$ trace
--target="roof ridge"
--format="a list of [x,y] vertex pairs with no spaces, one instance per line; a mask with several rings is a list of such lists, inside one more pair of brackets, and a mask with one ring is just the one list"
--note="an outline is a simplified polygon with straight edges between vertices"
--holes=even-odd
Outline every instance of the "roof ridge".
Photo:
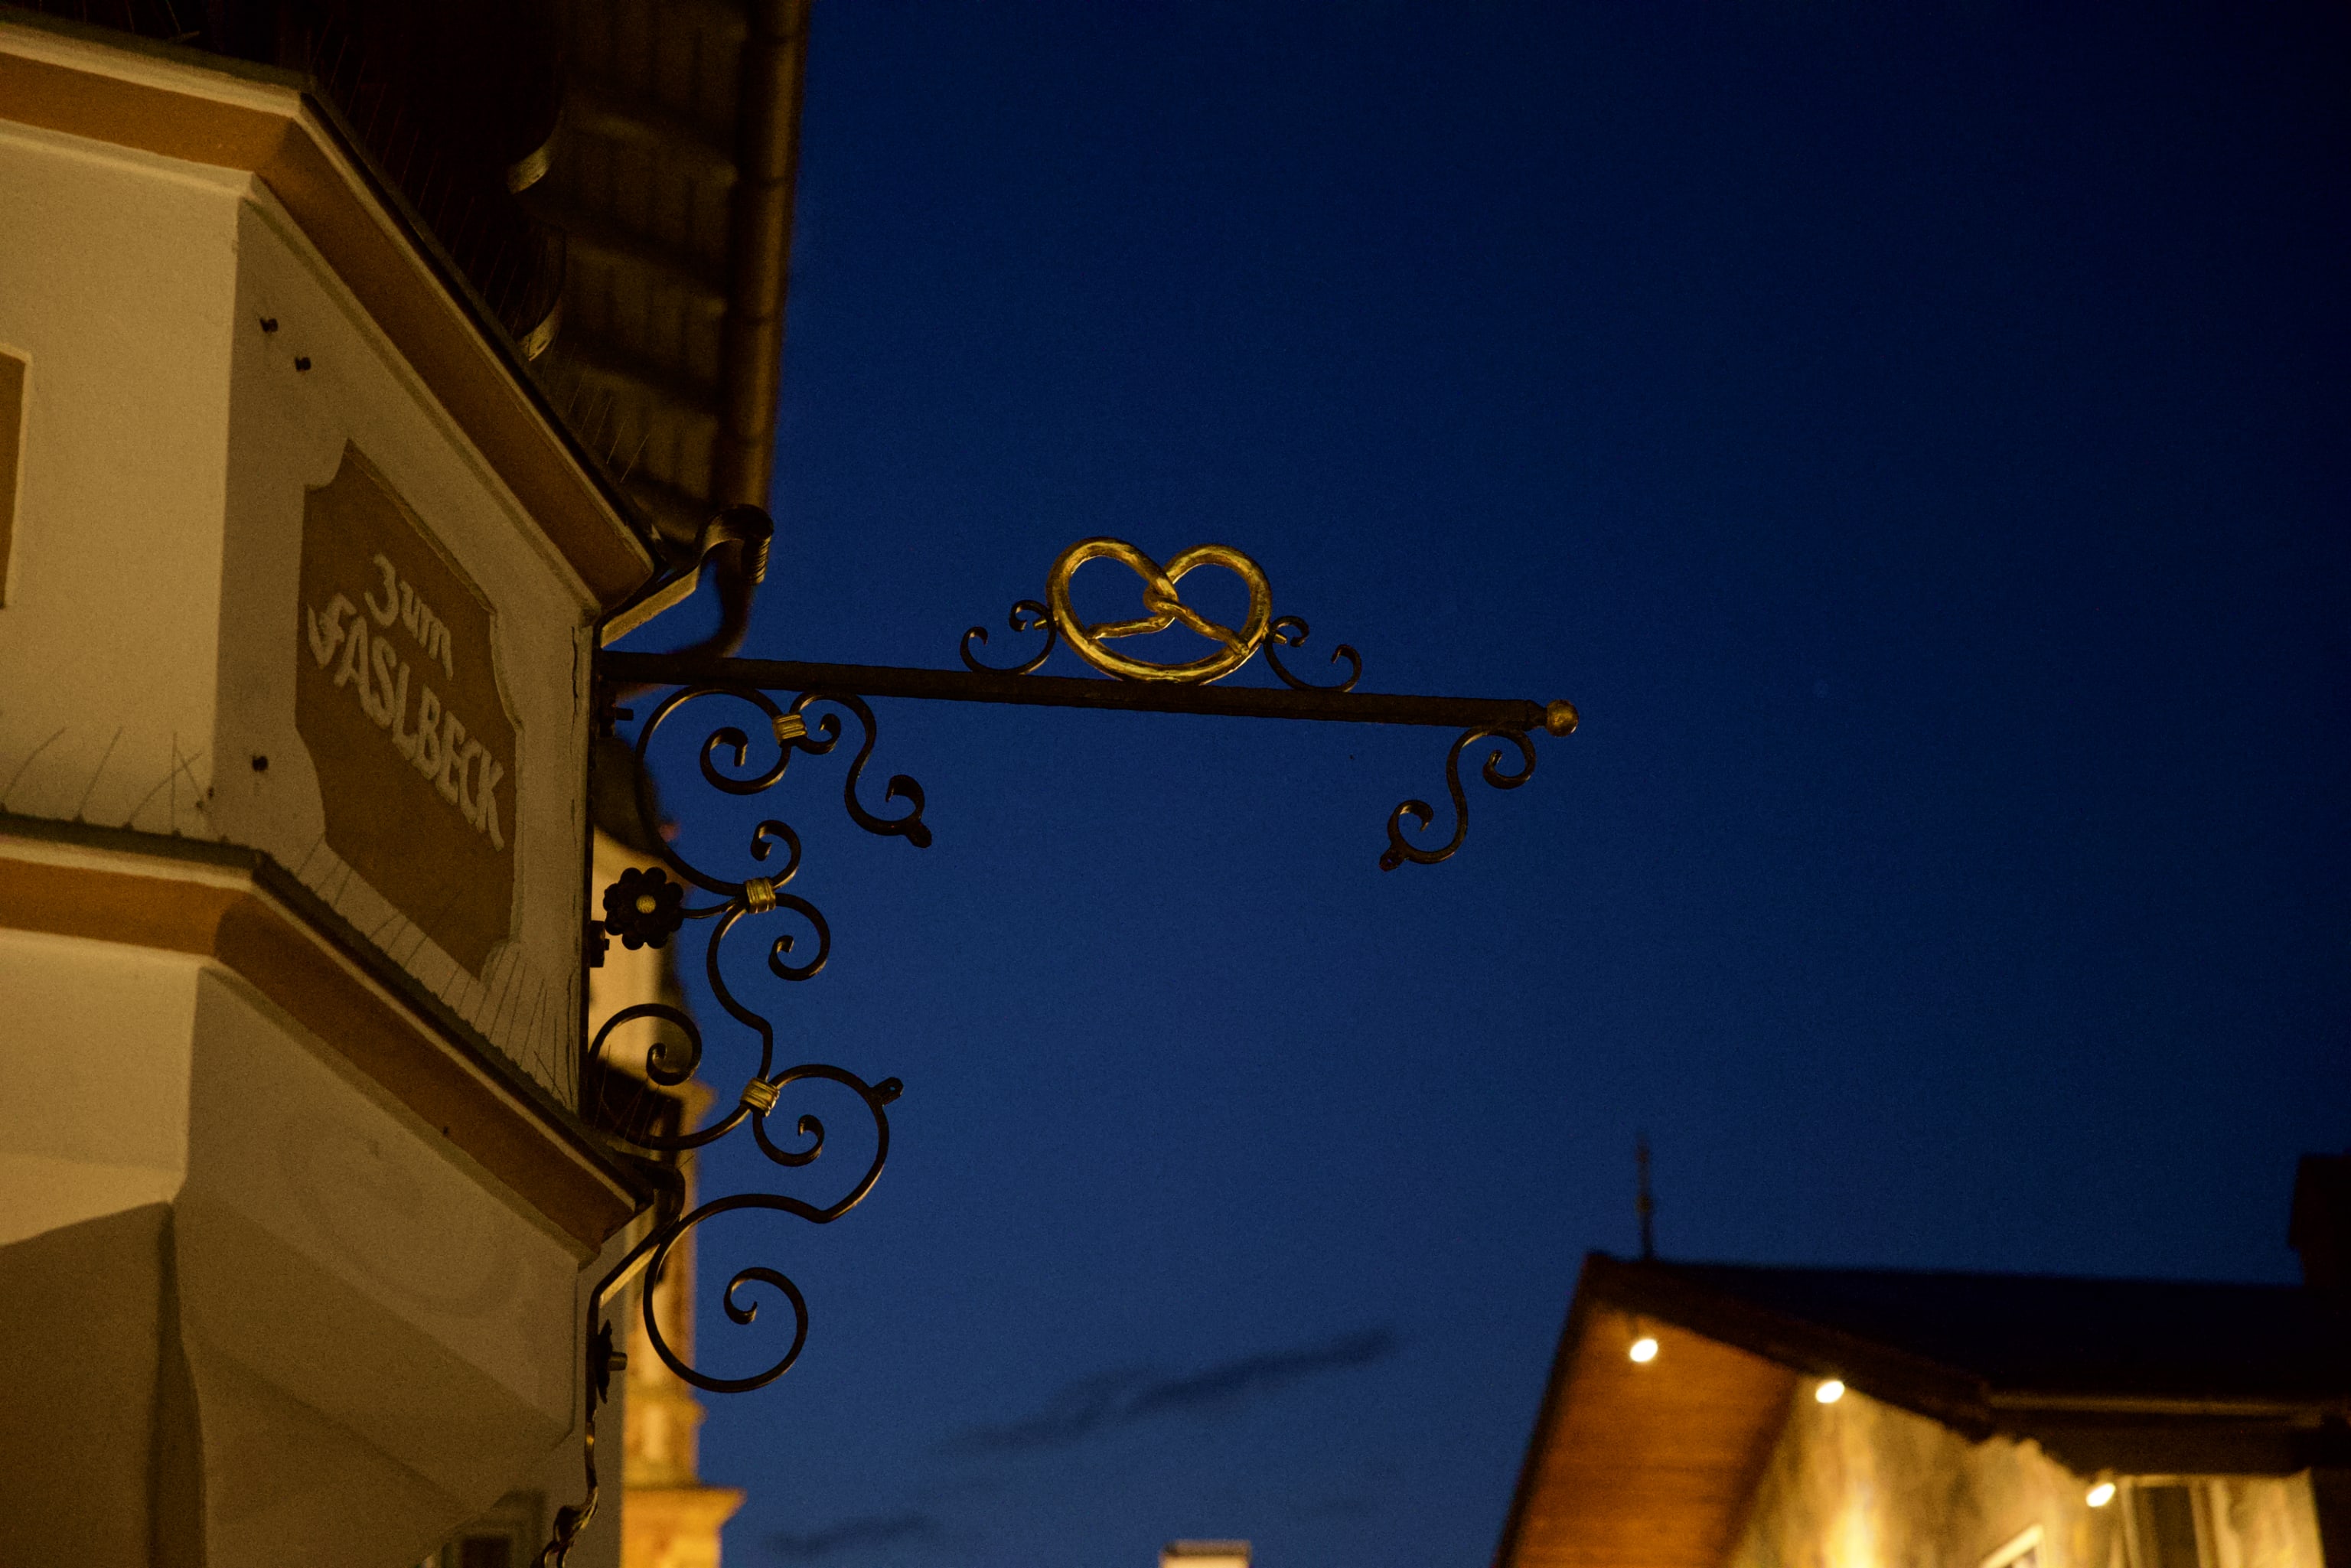
[[1776,1264],[1701,1260],[1621,1259],[1604,1252],[1593,1254],[1626,1267],[1654,1267],[1679,1270],[1721,1270],[1761,1274],[1924,1279],[1970,1279],[2095,1285],[2151,1285],[2171,1287],[2272,1291],[2300,1294],[2307,1288],[2291,1281],[2234,1281],[2139,1275],[2067,1274],[2037,1270],[1800,1264]]

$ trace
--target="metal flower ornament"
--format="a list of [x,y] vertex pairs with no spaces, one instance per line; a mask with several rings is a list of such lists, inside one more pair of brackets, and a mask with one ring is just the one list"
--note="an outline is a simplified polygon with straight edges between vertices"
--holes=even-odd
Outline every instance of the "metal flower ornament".
[[624,871],[617,881],[605,890],[603,929],[608,937],[618,937],[627,948],[663,947],[684,923],[684,885],[670,881],[659,868],[642,870],[633,868]]
[[[600,711],[609,726],[634,718],[621,699],[660,692],[634,739],[636,811],[662,864],[626,871],[601,894],[602,919],[589,931],[588,962],[600,963],[609,943],[662,949],[690,923],[708,923],[703,973],[720,1010],[757,1050],[757,1065],[723,1117],[695,1132],[615,1134],[624,1147],[647,1159],[674,1158],[747,1128],[758,1149],[779,1168],[805,1170],[826,1154],[827,1129],[813,1113],[799,1113],[781,1141],[771,1132],[788,1094],[816,1084],[848,1094],[872,1124],[871,1155],[828,1204],[767,1193],[733,1193],[686,1209],[673,1193],[650,1232],[591,1291],[587,1332],[586,1500],[559,1510],[541,1568],[563,1564],[596,1507],[595,1417],[622,1357],[605,1306],[636,1277],[657,1280],[684,1238],[716,1216],[757,1209],[820,1225],[837,1220],[870,1194],[889,1155],[888,1109],[903,1087],[815,1062],[777,1067],[775,1026],[730,986],[720,957],[730,937],[747,929],[766,937],[765,968],[773,982],[810,980],[830,958],[831,930],[816,905],[785,890],[801,866],[801,840],[785,821],[763,815],[738,848],[760,872],[737,880],[689,859],[661,833],[651,792],[648,747],[695,711],[723,716],[700,736],[697,769],[703,785],[723,796],[748,800],[778,789],[796,758],[836,754],[850,719],[860,732],[841,788],[848,817],[869,834],[928,846],[922,786],[893,774],[869,805],[863,778],[879,734],[870,698],[901,698],[1447,727],[1458,730],[1444,764],[1453,831],[1441,843],[1414,841],[1435,824],[1436,808],[1410,798],[1390,812],[1380,868],[1447,861],[1464,844],[1469,816],[1459,761],[1479,740],[1500,741],[1478,769],[1489,787],[1515,790],[1533,775],[1536,734],[1564,737],[1578,726],[1569,703],[1360,694],[1364,661],[1353,646],[1337,644],[1327,661],[1344,674],[1327,684],[1305,681],[1280,655],[1308,642],[1308,623],[1294,615],[1275,616],[1269,578],[1254,559],[1228,545],[1196,545],[1159,562],[1125,540],[1089,538],[1062,551],[1047,570],[1044,599],[1015,601],[1008,628],[1043,641],[1026,659],[1004,667],[981,662],[989,633],[977,625],[962,635],[960,671],[611,652],[608,644],[691,595],[702,562],[722,545],[740,546],[755,577],[762,573],[772,525],[753,507],[728,507],[705,530],[695,565],[662,581],[607,623],[597,665]],[[760,1370],[723,1377],[694,1366],[664,1338],[645,1291],[642,1316],[653,1350],[686,1382],[711,1392],[743,1392],[773,1382],[800,1355],[810,1323],[805,1296],[784,1272],[756,1265],[732,1274],[720,1299],[729,1322],[753,1324],[764,1299],[792,1315],[784,1350]],[[702,1030],[684,1009],[655,1002],[622,1009],[603,1023],[585,1050],[598,1067],[622,1027],[649,1019],[664,1031],[640,1069],[650,1082],[673,1088],[697,1075],[705,1061]],[[1071,580],[1094,561],[1119,564],[1141,581],[1141,614],[1124,621],[1086,622],[1072,605]],[[1180,585],[1207,568],[1232,574],[1248,593],[1240,626],[1225,626],[1184,600]],[[1207,643],[1207,652],[1167,663],[1111,646],[1181,626]],[[1061,645],[1105,678],[1039,674]],[[1220,685],[1262,653],[1280,687]]]

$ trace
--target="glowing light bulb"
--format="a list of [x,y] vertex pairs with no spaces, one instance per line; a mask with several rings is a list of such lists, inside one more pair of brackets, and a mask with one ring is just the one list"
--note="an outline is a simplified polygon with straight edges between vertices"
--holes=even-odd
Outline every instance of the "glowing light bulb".
[[2102,1480],[2094,1485],[2088,1491],[2085,1497],[2086,1505],[2094,1509],[2106,1506],[2115,1496],[2116,1489],[2113,1482]]
[[1645,1336],[1635,1341],[1629,1349],[1629,1359],[1637,1364],[1646,1364],[1654,1360],[1658,1353],[1658,1343],[1654,1337]]
[[1817,1402],[1823,1405],[1832,1405],[1840,1400],[1846,1392],[1845,1385],[1840,1380],[1833,1378],[1823,1381],[1816,1386],[1814,1396]]

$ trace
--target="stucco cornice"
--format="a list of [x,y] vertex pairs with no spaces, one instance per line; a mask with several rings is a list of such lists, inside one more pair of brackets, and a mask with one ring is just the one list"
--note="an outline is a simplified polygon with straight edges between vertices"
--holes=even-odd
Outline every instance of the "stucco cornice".
[[256,852],[101,830],[69,831],[8,816],[0,820],[0,927],[139,946],[206,958],[231,972],[521,1199],[589,1257],[645,1206],[649,1197],[636,1178],[600,1147],[592,1133],[405,977],[375,960],[358,940],[337,940],[341,921],[273,862]]

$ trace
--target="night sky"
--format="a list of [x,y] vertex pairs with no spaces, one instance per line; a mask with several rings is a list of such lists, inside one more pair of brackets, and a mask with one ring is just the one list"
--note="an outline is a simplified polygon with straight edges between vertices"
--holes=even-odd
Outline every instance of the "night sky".
[[[1157,555],[1223,541],[1262,561],[1280,612],[1364,652],[1364,689],[1574,700],[1585,719],[1514,793],[1471,785],[1469,841],[1449,863],[1378,871],[1386,813],[1408,795],[1442,800],[1447,733],[885,702],[866,796],[903,771],[926,789],[932,848],[858,832],[838,801],[846,757],[802,758],[769,800],[723,811],[683,781],[692,736],[659,753],[689,851],[737,875],[758,815],[792,821],[833,956],[805,986],[766,977],[759,936],[729,943],[729,976],[779,1021],[783,1054],[904,1079],[889,1169],[867,1204],[830,1229],[730,1218],[705,1233],[703,1360],[720,1373],[758,1365],[780,1305],[747,1330],[717,1315],[715,1283],[748,1262],[783,1268],[808,1292],[813,1328],[800,1365],[763,1393],[710,1401],[705,1475],[751,1494],[726,1542],[734,1565],[1146,1568],[1171,1537],[1249,1537],[1263,1568],[1473,1568],[1490,1557],[1581,1255],[1635,1249],[1635,1138],[1654,1145],[1661,1251],[1695,1259],[2281,1281],[2294,1157],[2350,1145],[2351,597],[2351,28],[2340,5],[829,5],[810,55],[776,497],[779,544],[747,653],[951,667],[965,626],[996,627],[1070,541],[1110,533]],[[811,1099],[838,1146],[797,1176],[731,1146],[705,1163],[705,1193],[779,1180],[811,1197],[860,1163],[854,1107]],[[750,1059],[717,1030],[707,1075],[730,1096]],[[1101,565],[1081,610],[1140,613]],[[1186,584],[1228,621],[1240,596],[1207,571]]]

